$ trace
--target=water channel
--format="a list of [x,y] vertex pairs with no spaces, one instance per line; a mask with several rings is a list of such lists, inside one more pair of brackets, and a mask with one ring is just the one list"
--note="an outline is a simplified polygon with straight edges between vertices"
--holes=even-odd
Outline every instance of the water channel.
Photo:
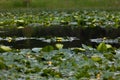
[[[28,27],[24,28],[26,29],[1,29],[0,34],[1,38],[0,36],[0,45],[4,45],[9,46],[16,49],[22,49],[26,48],[24,49],[30,48],[43,47],[48,45],[52,45],[53,46],[57,43],[62,43],[64,46],[64,48],[77,47],[81,47],[82,43],[83,44],[90,46],[95,47],[101,42],[104,40],[104,42],[110,44],[114,47],[119,47],[120,45],[120,41],[119,32],[116,34],[118,35],[114,34],[115,30],[113,33],[113,35],[109,34],[112,36],[107,35],[104,35],[109,33],[104,33],[106,32],[102,29],[91,29],[93,30],[85,29],[76,29],[73,31],[68,28],[64,29],[65,28],[61,29],[62,28],[57,29],[53,30],[55,29],[35,29]],[[57,42],[57,38],[61,38],[61,41],[59,42]],[[104,37],[106,36],[107,36],[105,40]],[[113,37],[114,36],[116,37],[113,38]],[[58,30],[60,31],[55,31]]]

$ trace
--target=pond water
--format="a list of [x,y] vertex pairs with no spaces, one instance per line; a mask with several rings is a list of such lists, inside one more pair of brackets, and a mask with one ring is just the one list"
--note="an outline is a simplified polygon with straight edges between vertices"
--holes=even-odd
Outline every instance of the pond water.
[[115,47],[119,47],[120,45],[119,39],[120,39],[119,37],[115,39],[108,39],[104,40],[106,39],[103,40],[103,38],[99,38],[86,40],[84,39],[80,39],[76,37],[38,37],[40,38],[36,37],[6,37],[4,38],[0,37],[0,44],[3,45],[9,46],[16,49],[21,49],[25,48],[25,49],[29,48],[44,47],[48,45],[56,46],[54,45],[57,43],[62,43],[64,46],[64,48],[79,47],[81,47],[82,44],[88,45],[94,47],[96,47],[100,42],[104,41],[106,43],[113,45]]
[[[64,44],[64,46],[65,48],[70,47],[79,47],[81,43],[80,41],[81,40],[75,37],[68,37],[62,38],[64,37],[59,37],[46,38],[40,37],[42,38],[30,37],[31,38],[23,37],[19,37],[15,38],[9,37],[5,37],[7,38],[0,38],[0,44],[8,46],[19,49],[24,48],[30,48],[39,47],[43,47],[48,45],[52,45],[53,47],[56,43],[60,43]],[[60,38],[61,40],[62,41],[57,41],[57,38],[59,39]]]
[[[110,28],[110,30],[107,30],[99,27],[91,28],[78,28],[80,27],[73,29],[69,27],[71,26],[57,26],[45,27],[41,26],[43,27],[39,27],[33,28],[34,27],[17,28],[12,28],[0,29],[0,45],[4,45],[9,46],[13,48],[19,49],[28,48],[43,47],[49,45],[55,46],[56,42],[57,43],[62,43],[64,46],[64,48],[77,47],[81,47],[82,43],[83,44],[90,46],[95,47],[101,42],[104,40],[104,42],[110,44],[114,47],[119,47],[120,45],[120,35],[119,33],[120,29],[112,29],[112,33]],[[60,39],[60,41],[58,42],[57,39]],[[107,36],[107,37],[105,40],[104,37]]]

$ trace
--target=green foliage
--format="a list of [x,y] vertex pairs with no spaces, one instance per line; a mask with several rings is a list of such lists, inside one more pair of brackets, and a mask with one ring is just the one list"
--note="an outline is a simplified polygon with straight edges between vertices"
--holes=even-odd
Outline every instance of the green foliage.
[[42,48],[42,51],[46,52],[50,52],[50,51],[54,50],[54,47],[52,46],[46,46]]
[[[81,11],[73,11],[75,12],[69,11],[42,11],[38,9],[33,10],[35,9],[30,10],[28,9],[22,10],[20,9],[16,10],[17,9],[9,11],[1,11],[0,18],[1,16],[0,25],[0,29],[6,33],[0,35],[1,37],[8,36],[19,36],[30,37],[35,36],[39,37],[44,36],[74,36],[79,38],[83,38],[81,39],[81,42],[84,37],[86,40],[92,37],[92,36],[97,37],[105,36],[109,36],[113,37],[118,35],[118,37],[120,32],[119,19],[120,15],[119,12],[100,11],[85,11],[87,10]],[[63,39],[58,40],[59,42],[72,41],[72,39],[67,39],[63,38]],[[49,42],[53,42],[56,40],[51,38],[43,41]],[[83,36],[84,31],[85,31],[85,35]],[[107,46],[108,46],[110,50],[110,46],[106,45]],[[29,39],[28,42],[26,43],[29,43]],[[103,16],[104,15],[106,16]]]
[[105,42],[101,42],[97,47],[97,50],[101,52],[111,51],[109,50],[111,50],[112,52],[113,48],[110,44],[105,44]]
[[58,43],[56,44],[55,45],[57,49],[62,49],[63,48],[63,44]]
[[103,42],[99,44],[97,48],[98,51],[103,52],[107,51],[107,47],[105,43]]
[[101,61],[101,57],[100,56],[95,54],[96,55],[91,56],[91,58],[92,60],[97,62]]
[[[64,49],[63,47],[64,45],[59,43],[66,41],[71,41],[69,40],[64,38],[58,37],[59,38],[54,38],[48,39],[42,38],[42,40],[50,42],[57,42],[56,46],[58,49],[57,51],[53,46],[49,45],[42,48],[24,49],[18,50],[14,50],[9,47],[5,46],[0,46],[1,53],[0,54],[0,79],[5,80],[10,80],[8,79],[14,80],[18,80],[22,79],[25,80],[29,79],[34,80],[46,80],[50,79],[52,80],[56,79],[57,80],[61,79],[70,80],[85,80],[85,79],[89,80],[96,79],[96,80],[100,78],[102,80],[116,80],[120,78],[120,49],[113,48],[112,46],[103,42],[98,45],[97,48],[95,48],[82,44],[82,48],[72,48]],[[22,30],[26,28],[28,31],[27,33],[23,33],[29,37],[32,36],[29,32],[30,31],[32,31],[28,29],[34,29],[31,27],[40,27],[40,29],[45,29],[46,31],[45,33],[50,30],[48,29],[55,25],[56,26],[60,25],[64,26],[62,28],[66,27],[74,29],[83,28],[83,29],[89,27],[93,29],[96,27],[99,27],[109,29],[109,28],[113,29],[117,29],[120,27],[119,24],[120,18],[119,20],[120,14],[120,13],[116,12],[98,11],[84,11],[68,12],[70,11],[62,12],[57,11],[55,12],[45,12],[47,11],[36,12],[33,10],[27,12],[23,10],[23,12],[18,10],[17,14],[16,14],[13,9],[13,12],[1,12],[0,16],[2,20],[0,20],[0,27],[1,29],[5,28],[14,28],[18,29],[22,26]],[[58,32],[61,27],[56,31]],[[30,26],[28,27],[23,27],[25,26]],[[67,27],[70,26],[72,27]]]
[[[99,11],[100,10],[96,11],[88,11],[90,10],[86,11],[87,10],[81,11],[56,11],[58,10],[54,11],[42,11],[38,9],[22,9],[24,10],[20,9],[16,9],[14,10],[9,11],[8,9],[8,13],[6,10],[1,11],[1,16],[0,16],[2,20],[0,20],[0,26],[4,28],[15,27],[15,28],[28,26],[33,27],[38,27],[47,29],[49,27],[53,27],[53,26],[55,27],[59,25],[61,25],[65,27],[72,26],[68,28],[70,28],[75,29],[81,27],[86,28],[88,27],[93,28],[93,29],[98,27],[103,28],[107,28],[109,32],[110,27],[111,28],[116,29],[120,27],[119,24],[120,18],[119,20],[120,14],[119,12]],[[41,26],[46,26],[44,27]]]
[[8,46],[0,45],[0,52],[8,52],[13,50]]
[[114,50],[116,54],[112,54],[112,52],[110,51],[102,52],[97,50],[97,49],[84,45],[83,46],[82,50],[85,49],[82,52],[80,47],[80,51],[77,52],[72,49],[65,49],[53,50],[52,46],[48,46],[40,50],[37,48],[30,50],[32,49],[22,49],[19,51],[8,52],[4,52],[1,54],[0,55],[0,76],[2,80],[7,79],[30,79],[36,80],[37,79],[76,79],[74,80],[83,79],[91,79],[89,80],[96,79],[104,79],[109,80],[107,79],[114,80],[118,80],[119,78],[120,72],[119,74],[120,66],[120,57],[119,59],[120,53],[119,55],[120,51],[119,49],[112,49]]
[[7,68],[6,67],[4,60],[4,58],[2,57],[0,57],[0,70],[3,69]]

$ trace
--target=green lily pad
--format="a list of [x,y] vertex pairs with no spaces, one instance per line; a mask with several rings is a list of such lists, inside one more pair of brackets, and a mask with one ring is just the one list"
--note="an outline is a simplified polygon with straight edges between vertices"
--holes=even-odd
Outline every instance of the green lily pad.
[[96,61],[101,61],[102,60],[100,56],[98,55],[95,55],[91,56],[91,58],[92,60],[98,62]]
[[12,50],[9,46],[7,46],[1,45],[0,47],[0,51],[8,52]]
[[105,43],[103,42],[99,44],[97,48],[98,51],[103,52],[107,51],[107,47]]
[[62,49],[63,48],[63,44],[58,43],[56,44],[55,45],[57,49]]
[[42,51],[46,52],[50,52],[50,51],[54,50],[54,47],[52,46],[46,46],[42,48]]

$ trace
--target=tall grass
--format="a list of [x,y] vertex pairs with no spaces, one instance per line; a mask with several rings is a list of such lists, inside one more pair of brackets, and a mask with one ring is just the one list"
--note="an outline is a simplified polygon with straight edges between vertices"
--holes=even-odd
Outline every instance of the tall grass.
[[[31,0],[30,6],[28,7],[39,8],[49,8],[53,9],[58,8],[68,8],[66,9],[71,8],[120,8],[120,7],[119,3],[120,5],[120,0]],[[23,4],[23,0],[0,0],[0,8],[12,8],[21,7],[25,7]]]

